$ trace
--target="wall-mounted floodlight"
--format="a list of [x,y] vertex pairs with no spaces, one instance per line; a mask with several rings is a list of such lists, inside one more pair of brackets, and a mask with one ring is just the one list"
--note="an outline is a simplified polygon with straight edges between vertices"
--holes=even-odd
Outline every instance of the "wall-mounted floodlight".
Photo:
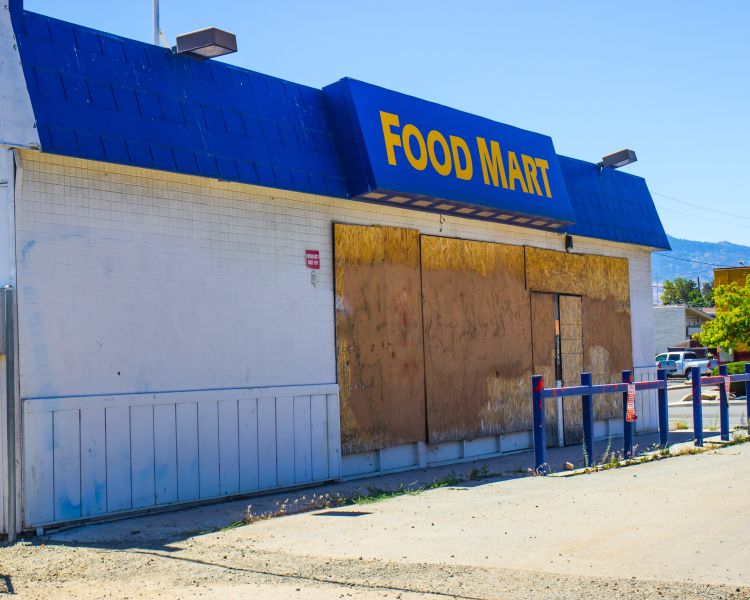
[[201,59],[212,58],[236,52],[237,50],[237,44],[235,34],[212,27],[177,36],[175,50],[177,54],[184,54]]
[[637,161],[636,155],[634,151],[628,149],[624,149],[614,153],[603,157],[601,162],[596,165],[601,169],[604,168],[609,168],[616,169],[628,165]]

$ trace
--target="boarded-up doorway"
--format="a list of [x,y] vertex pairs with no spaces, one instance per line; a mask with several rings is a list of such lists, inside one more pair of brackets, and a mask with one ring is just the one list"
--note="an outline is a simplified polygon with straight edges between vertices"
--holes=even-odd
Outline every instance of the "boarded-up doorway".
[[[546,387],[554,386],[557,380],[558,360],[558,337],[556,336],[557,306],[556,295],[549,293],[532,293],[530,297],[531,307],[532,349],[533,372],[543,376]],[[545,404],[545,415],[547,444],[553,446],[558,445],[558,407],[556,399],[546,399]]]
[[350,454],[425,440],[426,432],[422,322],[422,304],[420,278],[420,235],[418,231],[397,228],[335,224],[334,235],[336,342],[338,379],[340,389],[342,454]]
[[531,429],[530,379],[532,372],[530,314],[529,300],[524,281],[524,253],[522,247],[441,237],[422,236],[422,277],[423,281],[426,391],[429,440],[431,444],[476,438]]
[[[572,386],[580,384],[580,374],[584,371],[583,356],[582,300],[580,296],[558,295],[560,324],[560,342],[562,373],[562,382],[564,386]],[[565,397],[563,403],[564,444],[568,445],[580,443],[582,439],[582,406],[580,397]]]
[[[582,302],[579,296],[535,292],[531,294],[531,318],[533,337],[533,350],[534,372],[543,375],[546,387],[552,387],[560,383],[566,386],[577,385],[583,368]],[[563,409],[563,439],[565,444],[578,443],[582,435],[581,406],[579,397],[563,398],[560,404]],[[558,399],[547,399],[545,406],[546,428],[548,445],[557,445],[559,441],[559,426]]]

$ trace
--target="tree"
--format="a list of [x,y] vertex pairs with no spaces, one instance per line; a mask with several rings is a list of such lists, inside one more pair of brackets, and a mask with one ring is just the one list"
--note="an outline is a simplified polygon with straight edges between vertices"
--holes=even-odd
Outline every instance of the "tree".
[[662,303],[666,305],[680,304],[684,304],[692,306],[704,306],[704,299],[698,287],[697,283],[693,280],[677,277],[674,281],[666,280],[664,283],[664,291],[662,297]]
[[703,306],[712,307],[715,305],[713,296],[714,292],[713,282],[705,282],[702,287],[702,293],[705,305]]
[[743,287],[735,283],[720,286],[714,290],[713,295],[716,307],[716,318],[705,323],[699,336],[701,343],[707,346],[718,347],[730,351],[736,350],[740,345],[750,345],[750,276],[748,276],[746,283]]

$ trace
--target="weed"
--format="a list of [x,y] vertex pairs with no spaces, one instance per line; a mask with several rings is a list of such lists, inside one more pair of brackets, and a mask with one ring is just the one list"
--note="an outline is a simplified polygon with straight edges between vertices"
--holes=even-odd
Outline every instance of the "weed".
[[472,481],[489,477],[491,474],[487,466],[488,465],[483,465],[478,469],[473,466],[468,476],[468,480]]
[[601,458],[600,459],[599,463],[602,464],[606,462],[612,448],[612,440],[611,435],[608,439],[607,445]]
[[714,420],[712,420],[710,424],[707,428],[708,431],[718,431],[719,429],[719,427],[716,421]]
[[228,531],[244,525],[246,524],[244,520],[240,520],[231,523],[228,525],[219,529],[219,531]]
[[587,468],[591,466],[590,463],[590,458],[587,450],[585,434],[582,438],[582,447],[584,459],[584,468]]
[[676,430],[686,430],[689,428],[687,423],[681,420],[679,420],[675,422],[675,426],[674,426]]

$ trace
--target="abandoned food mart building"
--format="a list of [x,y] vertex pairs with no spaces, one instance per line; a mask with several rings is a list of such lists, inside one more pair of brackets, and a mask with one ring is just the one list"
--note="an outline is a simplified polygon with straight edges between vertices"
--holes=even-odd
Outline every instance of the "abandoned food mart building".
[[[531,447],[530,376],[576,383],[582,370],[592,371],[595,383],[620,380],[620,370],[634,368],[638,379],[654,378],[650,254],[669,247],[644,179],[556,154],[550,138],[351,79],[315,89],[211,60],[198,59],[28,12],[15,0],[0,13],[1,272],[8,302],[3,422],[3,528],[26,530],[89,518],[510,452]],[[579,443],[581,436],[580,401],[548,404],[549,443]],[[609,397],[596,402],[597,436],[616,435],[621,425],[621,400]],[[638,397],[639,429],[656,428],[655,396]]]

